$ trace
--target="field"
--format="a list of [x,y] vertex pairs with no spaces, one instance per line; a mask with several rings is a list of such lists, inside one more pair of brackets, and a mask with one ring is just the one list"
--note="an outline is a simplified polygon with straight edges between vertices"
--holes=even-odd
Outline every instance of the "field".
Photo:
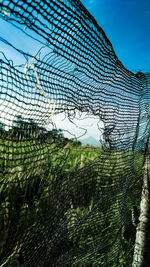
[[104,264],[109,264],[109,266],[116,266],[116,259],[118,262],[118,266],[126,266],[131,263],[135,234],[135,229],[131,220],[131,210],[133,205],[139,206],[141,187],[143,174],[144,156],[142,153],[125,151],[118,150],[114,151],[105,150],[100,147],[96,148],[89,146],[83,146],[79,143],[70,141],[63,142],[58,139],[52,142],[47,139],[43,140],[36,138],[25,140],[24,139],[17,141],[3,136],[0,140],[0,234],[0,266],[96,266],[100,266]]

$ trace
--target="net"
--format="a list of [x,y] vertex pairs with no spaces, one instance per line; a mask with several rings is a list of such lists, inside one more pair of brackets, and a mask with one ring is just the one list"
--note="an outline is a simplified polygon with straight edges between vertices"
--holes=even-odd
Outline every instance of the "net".
[[[131,211],[133,206],[139,207],[145,154],[149,134],[150,118],[150,75],[139,72],[135,74],[126,69],[118,59],[110,42],[101,28],[79,0],[24,0],[2,0],[0,4],[0,12],[1,22],[13,29],[17,36],[5,36],[4,31],[0,38],[2,47],[0,55],[0,88],[1,92],[0,105],[0,254],[0,266],[56,266],[127,266],[131,265],[135,234],[135,229],[131,219]],[[96,125],[98,131],[99,147],[82,145],[79,137],[85,134],[87,130],[82,125],[83,117]]]

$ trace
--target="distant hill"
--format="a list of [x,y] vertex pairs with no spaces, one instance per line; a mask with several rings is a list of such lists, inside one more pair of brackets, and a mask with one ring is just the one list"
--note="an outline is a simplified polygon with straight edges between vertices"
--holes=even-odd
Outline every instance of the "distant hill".
[[80,139],[80,142],[84,145],[88,144],[91,145],[96,146],[100,146],[101,144],[101,142],[95,139],[95,138],[91,136],[89,137],[84,139]]

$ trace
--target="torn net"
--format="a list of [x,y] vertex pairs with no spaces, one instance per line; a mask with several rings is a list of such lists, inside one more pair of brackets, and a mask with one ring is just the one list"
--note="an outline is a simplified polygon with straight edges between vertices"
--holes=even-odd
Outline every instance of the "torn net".
[[[1,266],[124,266],[131,265],[135,233],[135,229],[131,221],[131,211],[133,205],[139,206],[143,174],[144,156],[149,133],[150,100],[150,75],[139,72],[135,74],[127,70],[118,59],[111,45],[104,32],[79,0],[22,1],[18,0],[8,1],[2,0],[0,6],[0,13],[1,19],[13,26],[25,37],[24,46],[0,36],[1,43],[21,57],[23,63],[16,65],[3,49],[0,54],[0,88],[1,92],[0,107],[0,225],[0,260]],[[84,128],[79,126],[83,113],[88,119],[96,117],[99,131],[99,147],[82,146],[72,129],[65,129],[65,121],[63,126],[55,123],[55,118],[63,115],[64,122],[65,118],[81,130],[79,136],[85,133]],[[26,50],[26,40],[33,41],[32,47]],[[66,133],[70,134],[70,138],[66,137]]]

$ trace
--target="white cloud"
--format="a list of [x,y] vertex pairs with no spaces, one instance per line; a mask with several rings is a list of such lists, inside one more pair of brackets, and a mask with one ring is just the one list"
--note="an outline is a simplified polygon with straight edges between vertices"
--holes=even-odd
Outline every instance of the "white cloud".
[[[31,113],[31,107],[33,111],[33,104],[31,101],[31,105],[21,102],[18,104],[12,103],[5,100],[0,100],[0,121],[4,123],[6,126],[6,130],[7,130],[11,127],[16,115],[21,115],[23,119],[28,120],[26,119],[32,118],[34,121],[39,122],[43,122],[44,126],[48,129],[52,129],[54,126],[58,129],[62,129],[65,136],[69,138],[83,139],[91,136],[98,140],[100,139],[100,135],[102,134],[99,129],[99,128],[103,129],[103,123],[99,121],[99,118],[94,116],[90,116],[84,113],[80,115],[78,111],[74,118],[70,119],[63,113],[51,116],[51,111],[49,105],[46,105],[44,109],[43,107],[37,109],[35,104],[40,105],[39,101],[34,102],[35,111]],[[50,114],[49,118],[46,116],[44,117],[43,113],[46,114]]]
[[93,137],[97,140],[99,140],[102,133],[100,132],[99,128],[103,129],[103,123],[99,121],[99,118],[94,116],[89,116],[89,115],[85,113],[79,114],[77,111],[75,118],[71,120],[67,117],[65,117],[65,114],[59,114],[55,116],[54,116],[53,120],[57,128],[60,128],[64,130],[64,134],[69,138],[73,138],[82,139],[92,136]]

